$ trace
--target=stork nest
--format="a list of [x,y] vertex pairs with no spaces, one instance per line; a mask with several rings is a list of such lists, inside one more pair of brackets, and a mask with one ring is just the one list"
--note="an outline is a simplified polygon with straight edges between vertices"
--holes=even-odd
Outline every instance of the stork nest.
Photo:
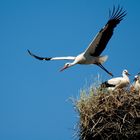
[[119,90],[110,92],[103,89],[102,90],[98,88],[91,88],[90,91],[81,91],[80,99],[76,100],[74,103],[76,110],[78,113],[80,119],[78,123],[78,133],[77,133],[80,140],[129,140],[133,139],[138,140],[140,135],[140,97],[137,93],[133,93],[127,90]]

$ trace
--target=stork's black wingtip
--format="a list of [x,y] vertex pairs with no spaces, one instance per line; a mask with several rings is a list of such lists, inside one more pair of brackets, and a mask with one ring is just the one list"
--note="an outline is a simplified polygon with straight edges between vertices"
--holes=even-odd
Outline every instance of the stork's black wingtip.
[[109,72],[110,76],[114,77],[114,76],[111,72],[110,74]]
[[30,51],[31,50],[27,49],[27,52],[30,53]]
[[27,49],[27,52],[31,55],[32,55],[29,49]]
[[113,5],[112,13],[110,9],[109,11],[109,17],[112,21],[113,19],[121,21],[123,18],[123,16],[124,18],[127,14],[126,10],[122,10],[124,9],[122,6],[118,5],[118,7]]

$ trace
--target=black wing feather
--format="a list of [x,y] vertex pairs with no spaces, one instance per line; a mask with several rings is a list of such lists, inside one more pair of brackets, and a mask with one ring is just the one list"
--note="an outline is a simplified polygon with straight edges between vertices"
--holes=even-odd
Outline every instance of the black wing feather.
[[47,61],[51,60],[51,57],[40,57],[36,55],[35,55],[28,50],[27,50],[30,55],[39,60],[47,60]]
[[115,85],[111,84],[110,84],[106,81],[102,83],[101,86],[102,88],[115,87]]
[[90,54],[93,56],[98,56],[102,53],[111,37],[112,37],[114,28],[117,26],[126,14],[126,11],[123,11],[123,8],[119,6],[118,7],[116,10],[114,5],[112,13],[112,15],[109,9],[109,14],[110,18],[109,20],[103,29],[101,29],[99,33],[100,37],[100,39],[98,43],[98,45],[97,43],[95,49],[94,53]]

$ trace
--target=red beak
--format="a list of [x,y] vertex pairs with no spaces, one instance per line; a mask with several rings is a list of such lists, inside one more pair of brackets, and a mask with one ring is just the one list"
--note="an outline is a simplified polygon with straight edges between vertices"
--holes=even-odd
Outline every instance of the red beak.
[[61,70],[60,68],[60,72],[61,72],[66,69],[68,68],[68,66],[64,66]]
[[128,73],[126,74],[129,76],[132,74]]

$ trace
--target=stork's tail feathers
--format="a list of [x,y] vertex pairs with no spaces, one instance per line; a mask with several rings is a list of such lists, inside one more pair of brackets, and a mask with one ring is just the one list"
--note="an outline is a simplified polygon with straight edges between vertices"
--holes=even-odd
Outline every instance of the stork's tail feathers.
[[102,64],[108,59],[108,58],[107,54],[106,56],[99,56],[99,59],[98,57],[99,61],[98,59],[99,63]]

